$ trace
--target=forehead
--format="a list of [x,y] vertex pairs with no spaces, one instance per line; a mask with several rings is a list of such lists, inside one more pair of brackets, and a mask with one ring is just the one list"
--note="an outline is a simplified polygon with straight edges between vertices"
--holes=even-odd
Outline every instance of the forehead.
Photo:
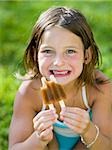
[[50,28],[49,28],[46,30],[44,32],[41,38],[41,43],[43,44],[47,44],[51,45],[62,44],[60,45],[64,44],[65,46],[69,45],[73,45],[77,46],[77,47],[82,49],[83,48],[83,44],[81,38],[75,34],[68,30],[60,26],[54,26]]

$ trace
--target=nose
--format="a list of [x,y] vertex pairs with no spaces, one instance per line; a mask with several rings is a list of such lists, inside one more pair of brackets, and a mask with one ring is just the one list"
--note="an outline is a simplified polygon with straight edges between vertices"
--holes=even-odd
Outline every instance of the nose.
[[56,55],[54,62],[52,63],[56,66],[63,66],[65,63],[63,56],[58,55],[57,57]]

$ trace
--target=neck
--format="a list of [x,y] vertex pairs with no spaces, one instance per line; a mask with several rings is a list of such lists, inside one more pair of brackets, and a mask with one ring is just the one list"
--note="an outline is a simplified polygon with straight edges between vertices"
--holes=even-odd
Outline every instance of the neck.
[[77,84],[75,81],[72,81],[67,84],[63,85],[65,92],[68,93],[69,91],[69,93],[73,92],[76,93],[78,91]]

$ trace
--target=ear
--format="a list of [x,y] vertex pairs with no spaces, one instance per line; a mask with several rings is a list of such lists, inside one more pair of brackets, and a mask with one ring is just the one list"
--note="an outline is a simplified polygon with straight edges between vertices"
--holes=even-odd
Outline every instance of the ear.
[[92,58],[92,53],[91,48],[90,46],[87,50],[86,48],[85,54],[84,63],[86,64],[90,63],[90,62]]

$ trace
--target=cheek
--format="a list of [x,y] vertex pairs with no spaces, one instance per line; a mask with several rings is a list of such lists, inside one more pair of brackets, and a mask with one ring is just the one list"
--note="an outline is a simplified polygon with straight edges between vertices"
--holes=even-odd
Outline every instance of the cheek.
[[83,56],[79,55],[74,55],[76,56],[71,57],[68,61],[75,65],[82,65],[84,63],[84,59]]
[[46,65],[45,61],[46,63],[45,59],[41,58],[39,59],[38,60],[39,68],[40,70]]
[[39,70],[42,74],[44,72],[49,69],[48,68],[48,67],[50,63],[50,60],[48,58],[44,57],[42,57],[44,56],[40,54],[39,56],[38,54],[38,58]]
[[71,60],[67,60],[70,62],[71,62],[72,67],[76,74],[77,73],[79,76],[79,73],[80,75],[83,69],[84,59],[84,58],[78,55],[73,57],[72,56]]
[[41,54],[38,54],[38,61],[39,67],[40,73],[45,63],[45,60]]

